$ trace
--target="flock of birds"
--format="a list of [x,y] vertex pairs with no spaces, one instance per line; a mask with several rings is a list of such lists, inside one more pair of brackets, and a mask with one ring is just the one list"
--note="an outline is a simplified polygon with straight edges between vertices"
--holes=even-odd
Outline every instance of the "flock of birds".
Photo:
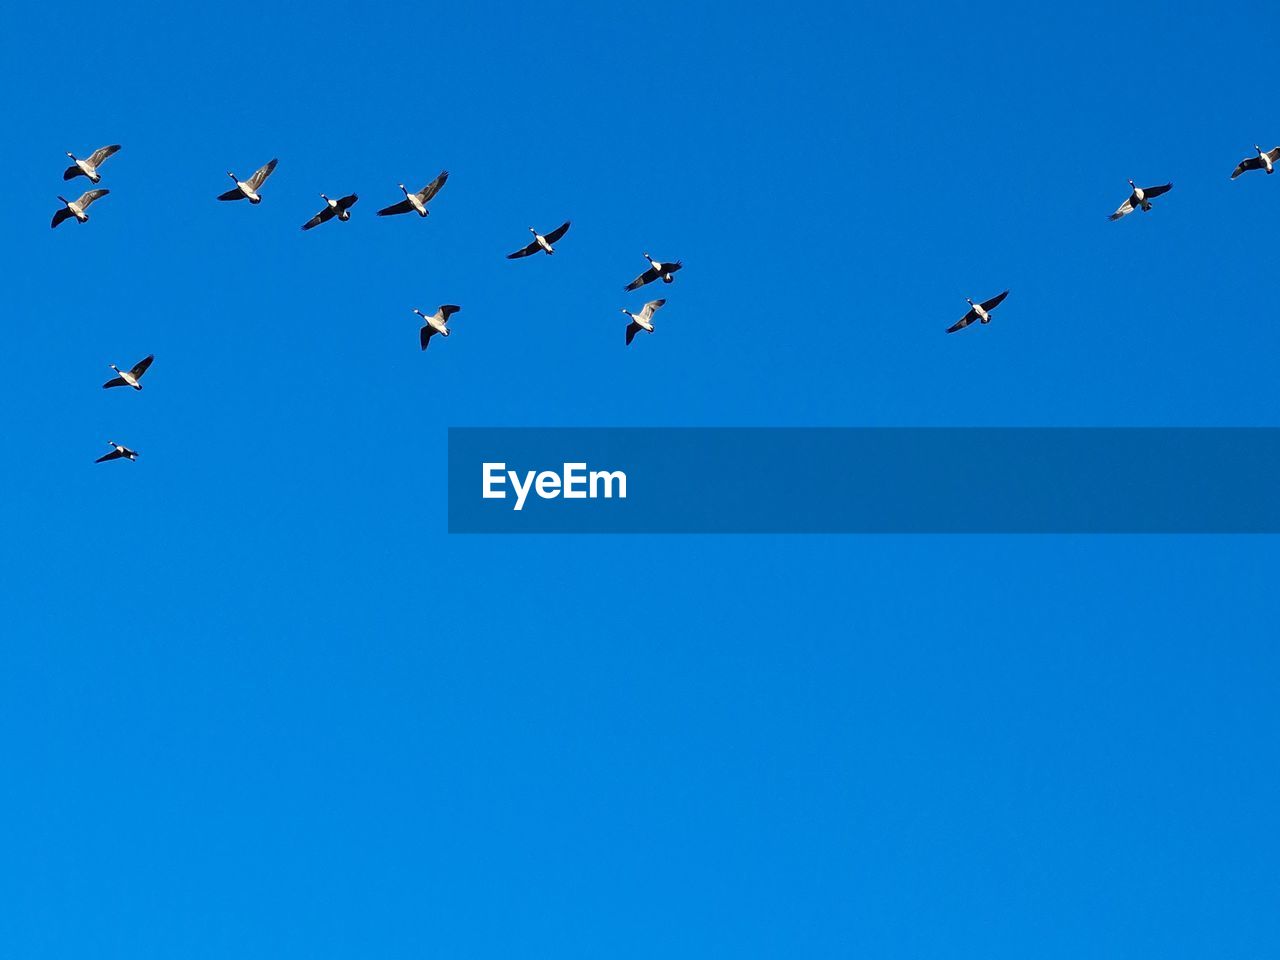
[[[85,224],[91,204],[108,195],[110,190],[96,187],[101,180],[100,167],[121,148],[119,144],[101,147],[85,159],[66,153],[72,162],[62,175],[67,182],[84,175],[95,185],[74,200],[58,197],[63,205],[53,216],[51,227],[56,228],[71,217]],[[423,219],[429,215],[428,205],[448,181],[449,171],[444,171],[416,193],[399,184],[405,198],[377,211],[378,217],[414,213]],[[217,197],[219,201],[247,200],[254,205],[261,203],[261,190],[278,164],[274,158],[243,181],[228,171],[235,186]],[[1150,212],[1153,200],[1172,190],[1172,183],[1141,188],[1130,178],[1131,195],[1107,218],[1115,222],[1138,210]],[[421,319],[420,348],[425,351],[434,335],[450,336],[449,319],[462,308],[454,304],[443,304],[431,316],[416,308],[412,311]],[[570,228],[569,220],[544,235],[531,226],[532,241],[506,257],[512,260],[543,253],[550,256]],[[326,206],[300,227],[306,232],[334,218],[346,222],[359,198],[354,193],[335,200],[321,193]],[[630,292],[659,280],[669,285],[683,265],[681,261],[661,262],[644,253],[649,266],[624,288]],[[666,302],[665,298],[646,302],[638,314],[623,308],[621,312],[628,317],[624,340],[629,347],[638,332],[654,333],[653,316]],[[1009,296],[1009,289],[978,304],[967,298],[970,309],[945,332],[954,333],[976,322],[988,324],[995,309]],[[1280,161],[1280,145],[1268,151],[1255,144],[1256,156],[1243,158],[1229,177],[1232,181],[1248,171],[1262,170],[1270,176]],[[117,376],[103,384],[106,389],[125,386],[141,391],[141,379],[155,359],[150,354],[125,372],[110,364]],[[139,453],[122,444],[108,440],[112,450],[95,462],[119,459],[136,460]]]

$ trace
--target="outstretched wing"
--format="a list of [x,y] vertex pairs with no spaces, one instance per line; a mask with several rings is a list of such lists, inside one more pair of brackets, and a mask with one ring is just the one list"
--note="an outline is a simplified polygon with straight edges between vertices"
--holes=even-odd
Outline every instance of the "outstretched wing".
[[567,232],[571,222],[567,221],[544,237],[549,243],[553,244],[559,241]]
[[626,331],[626,345],[630,345],[636,333],[642,329],[639,324],[633,321],[628,324]]
[[976,311],[970,310],[957,322],[947,329],[946,333],[952,333],[962,329],[973,323],[977,318]]
[[1280,161],[1280,146],[1277,146],[1266,154],[1273,164]]
[[358,195],[353,194],[340,198],[337,202],[339,210],[346,210],[355,205],[358,200]]
[[87,209],[91,204],[100,198],[106,196],[110,191],[104,188],[100,188],[87,191],[81,195],[77,203],[83,210]]
[[301,229],[305,231],[310,229],[332,218],[335,214],[334,209],[326,205],[326,207],[303,225]]
[[982,308],[987,311],[991,311],[1001,303],[1003,302],[1008,295],[1010,291],[1006,290],[1000,294],[986,301],[981,304]]
[[100,463],[124,457],[127,455],[122,451],[113,449],[112,451],[95,460],[95,463]]
[[461,307],[456,305],[446,304],[438,307],[438,312],[443,321],[447,322],[453,314],[460,311]]
[[1167,184],[1143,188],[1143,193],[1147,199],[1152,199],[1160,196],[1172,189],[1173,184],[1171,182]]
[[72,216],[70,210],[64,207],[57,211],[52,218],[51,227],[55,228],[61,223]]
[[101,147],[94,151],[88,159],[90,165],[96,167],[100,165],[103,161],[117,152],[121,149],[120,145],[116,144]]
[[412,203],[406,199],[377,211],[377,216],[387,216],[407,213],[414,210]]
[[682,261],[677,261],[672,263],[666,263],[662,264],[663,272],[667,274],[673,274],[681,269],[683,265]]
[[439,175],[422,189],[418,194],[419,200],[425,205],[438,193],[447,180],[449,175],[448,171],[442,171]]
[[653,314],[666,303],[666,299],[659,299],[645,304],[640,315],[641,319],[648,321],[652,318]]
[[1129,214],[1135,209],[1131,198],[1125,201],[1108,219],[1114,221],[1119,219]]
[[276,167],[278,160],[274,158],[257,170],[248,181],[248,185],[252,190],[256,192],[273,172]]
[[420,338],[421,350],[425,351],[428,346],[430,338],[436,333],[435,329],[429,325],[424,325],[420,331]]
[[104,383],[102,388],[107,389],[122,386],[128,386],[124,378],[116,377]]
[[243,199],[246,197],[238,186],[221,194],[216,198],[220,201],[231,201]]
[[147,356],[136,364],[131,370],[131,374],[136,378],[140,378],[147,370],[154,360],[154,354]]
[[656,280],[660,274],[658,268],[654,267],[650,267],[624,288],[628,291],[633,291]]
[[64,170],[63,179],[67,181],[71,180],[78,176],[84,175],[83,172],[78,165],[74,164]]
[[514,259],[526,257],[538,252],[541,248],[536,239],[522,249],[508,255],[506,259]]
[[1259,169],[1264,165],[1260,157],[1254,157],[1242,160],[1232,173],[1230,179],[1234,180],[1244,172]]

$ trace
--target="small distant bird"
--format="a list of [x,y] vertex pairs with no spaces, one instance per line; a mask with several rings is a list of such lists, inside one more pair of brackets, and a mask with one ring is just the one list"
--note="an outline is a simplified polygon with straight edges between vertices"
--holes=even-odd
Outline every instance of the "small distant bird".
[[121,444],[108,440],[108,444],[113,447],[113,451],[95,460],[95,463],[99,463],[124,458],[134,462],[140,454]]
[[335,216],[341,221],[347,221],[350,217],[349,209],[358,201],[358,195],[352,194],[333,201],[321,192],[320,197],[326,202],[326,207],[303,225],[301,229],[305,231],[327,221]]
[[1270,151],[1263,151],[1261,147],[1255,144],[1254,148],[1257,153],[1256,157],[1243,159],[1232,173],[1230,179],[1234,180],[1243,173],[1251,170],[1264,169],[1269,176],[1273,172],[1275,164],[1280,161],[1280,146],[1274,148]]
[[66,156],[72,160],[72,165],[64,171],[63,178],[68,181],[82,175],[90,179],[92,183],[97,184],[101,178],[98,169],[105,160],[121,149],[119,144],[102,147],[96,150],[86,159],[78,159],[71,153],[67,151]]
[[113,364],[108,365],[117,372],[118,376],[104,383],[102,388],[107,389],[122,386],[129,386],[140,391],[142,387],[140,380],[154,360],[154,355],[149,355],[136,364],[128,371],[122,371]]
[[92,203],[109,193],[108,189],[103,188],[86,191],[75,201],[69,201],[60,195],[56,198],[64,204],[64,208],[56,212],[52,219],[51,227],[55,228],[64,221],[72,217],[81,223],[87,222],[89,218],[87,210]]
[[643,254],[650,264],[649,268],[624,288],[628,291],[633,291],[660,278],[665,283],[669,284],[673,282],[675,272],[682,268],[682,262],[678,261],[670,263],[655,261],[647,252]]
[[1161,196],[1172,188],[1172,183],[1144,188],[1138,188],[1131,178],[1128,182],[1132,189],[1132,195],[1108,218],[1113,222],[1140,208],[1145,212],[1152,208],[1151,199]]
[[652,320],[653,314],[666,303],[666,299],[659,299],[646,303],[639,314],[634,314],[623,308],[622,312],[632,319],[626,329],[626,345],[630,345],[636,333],[643,329],[651,334],[654,330]]
[[413,212],[417,212],[420,217],[425,217],[429,215],[427,205],[441,189],[447,180],[449,175],[448,171],[442,171],[437,177],[417,193],[410,193],[403,183],[399,184],[400,189],[405,193],[405,199],[397,203],[377,211],[377,216],[389,216]]
[[262,202],[258,191],[277,166],[278,160],[274,158],[259,169],[246,181],[241,181],[237,179],[234,173],[229,171],[228,175],[236,184],[235,188],[219,195],[217,199],[221,201],[231,201],[243,199],[248,199],[252,205]]
[[446,337],[450,335],[450,330],[446,325],[449,318],[461,309],[458,305],[440,305],[435,315],[429,316],[415,308],[413,312],[419,316],[425,323],[420,332],[420,338],[421,350],[425,351],[432,336],[438,333]]
[[958,321],[947,329],[946,333],[953,333],[966,327],[978,319],[983,324],[989,323],[991,319],[991,313],[1009,295],[1009,289],[982,303],[976,304],[970,299],[966,297],[966,301],[970,306],[970,310]]
[[567,221],[559,227],[544,236],[539,234],[533,227],[528,228],[534,237],[533,241],[520,250],[508,255],[507,259],[516,259],[526,257],[543,250],[549,255],[554,254],[553,244],[559,241],[567,232],[571,223]]

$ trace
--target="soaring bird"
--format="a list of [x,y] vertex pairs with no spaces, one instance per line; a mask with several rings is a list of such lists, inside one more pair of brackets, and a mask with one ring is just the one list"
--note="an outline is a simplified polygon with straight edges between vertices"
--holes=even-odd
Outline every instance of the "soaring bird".
[[1261,147],[1255,144],[1254,148],[1257,153],[1256,157],[1243,159],[1232,173],[1230,179],[1234,180],[1243,173],[1251,170],[1264,169],[1269,176],[1274,170],[1275,163],[1280,162],[1280,147],[1276,147],[1269,151],[1263,151]]
[[420,344],[423,351],[427,349],[431,337],[438,333],[446,337],[450,335],[450,330],[446,325],[450,317],[462,308],[458,306],[445,304],[440,306],[435,314],[430,316],[415,308],[413,312],[419,316],[425,323],[420,332]]
[[102,384],[104,389],[122,386],[129,386],[142,391],[141,378],[154,360],[154,355],[149,355],[136,364],[128,371],[122,371],[113,364],[109,365],[116,372],[118,376]]
[[239,181],[234,173],[229,171],[228,176],[237,184],[234,188],[218,196],[219,201],[231,201],[243,199],[248,199],[251,204],[257,204],[261,202],[260,189],[276,167],[278,160],[274,158],[259,169],[246,181]]
[[678,261],[669,263],[656,261],[647,252],[643,254],[651,266],[624,288],[629,291],[635,290],[660,278],[666,283],[671,284],[674,278],[673,274],[682,268],[682,262]]
[[448,171],[442,171],[439,175],[422,189],[416,193],[410,193],[403,183],[399,184],[400,189],[404,192],[406,199],[377,211],[377,216],[388,216],[416,212],[421,218],[430,215],[426,205],[431,201],[444,185],[449,175]]
[[1139,189],[1131,178],[1128,182],[1132,189],[1131,196],[1108,218],[1112,221],[1118,220],[1139,208],[1148,212],[1152,207],[1150,200],[1167,192],[1173,187],[1172,183]]
[[349,209],[358,201],[358,195],[352,194],[333,201],[321,192],[320,197],[326,202],[326,207],[303,225],[301,229],[305,231],[327,221],[335,216],[341,221],[347,221],[350,217]]
[[553,244],[559,241],[567,232],[571,223],[567,221],[560,226],[546,235],[540,235],[532,226],[528,229],[534,235],[534,240],[520,250],[508,255],[507,259],[516,259],[526,257],[543,250],[549,255],[554,254]]
[[989,323],[991,319],[990,313],[1009,295],[1009,289],[1000,294],[981,303],[976,304],[970,299],[966,297],[966,301],[970,306],[970,310],[957,322],[947,329],[948,334],[965,328],[977,319],[983,324]]
[[72,217],[81,223],[87,222],[89,218],[87,210],[92,203],[109,193],[108,189],[103,188],[86,191],[76,201],[69,201],[60,195],[56,198],[64,204],[64,208],[56,212],[52,219],[51,227],[55,228],[64,221]]
[[622,312],[631,318],[626,330],[626,344],[630,345],[636,333],[643,329],[651,334],[654,330],[652,320],[653,314],[666,303],[666,299],[659,299],[646,303],[639,314],[634,314],[623,308]]
[[109,440],[108,444],[113,447],[112,451],[95,460],[95,463],[99,463],[124,458],[134,462],[140,454],[123,445]]
[[87,159],[77,159],[71,152],[65,153],[72,161],[72,165],[64,171],[63,178],[68,181],[82,175],[87,177],[96,185],[101,179],[98,169],[105,160],[121,149],[120,145],[116,144],[101,147],[94,151]]

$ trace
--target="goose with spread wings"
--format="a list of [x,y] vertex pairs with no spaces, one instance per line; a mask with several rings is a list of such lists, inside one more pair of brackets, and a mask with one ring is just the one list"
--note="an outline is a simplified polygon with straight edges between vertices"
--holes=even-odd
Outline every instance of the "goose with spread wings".
[[131,461],[135,461],[139,455],[137,452],[121,444],[108,440],[108,444],[113,448],[112,451],[95,460],[95,464],[118,459],[127,459]]
[[85,191],[76,201],[70,201],[60,195],[56,198],[64,204],[63,209],[58,210],[52,218],[51,227],[56,228],[64,221],[73,217],[80,223],[88,222],[89,217],[87,211],[89,206],[97,200],[109,193],[109,189],[101,188]]
[[236,184],[234,188],[218,196],[218,201],[233,201],[247,198],[251,204],[257,204],[261,202],[260,190],[267,179],[277,166],[278,160],[274,158],[260,168],[246,181],[240,181],[233,172],[228,171],[228,175]]
[[624,308],[621,312],[629,317],[630,321],[626,328],[626,344],[629,346],[637,333],[642,329],[651,334],[655,331],[652,321],[654,313],[666,303],[666,299],[659,299],[646,303],[639,314],[634,314]]
[[399,186],[405,195],[405,199],[382,209],[377,212],[377,216],[390,216],[413,212],[424,218],[429,215],[427,204],[436,196],[447,180],[449,175],[448,171],[442,171],[439,175],[422,189],[416,193],[410,193],[402,182]]
[[947,329],[946,333],[952,333],[962,329],[976,321],[986,324],[991,321],[991,312],[1004,301],[1009,293],[1009,289],[988,300],[976,304],[972,299],[966,298],[966,302],[970,304],[970,310],[957,322]]
[[430,316],[415,308],[413,312],[419,316],[425,323],[420,332],[420,340],[421,350],[426,351],[431,337],[438,333],[447,338],[451,332],[446,324],[450,317],[462,308],[458,306],[447,304],[440,306],[435,314]]
[[530,256],[541,251],[549,255],[554,254],[554,244],[560,240],[567,232],[571,223],[567,221],[546,235],[541,235],[532,227],[528,228],[534,237],[533,241],[523,248],[508,255],[506,259],[516,259]]
[[72,165],[65,170],[63,176],[64,180],[71,180],[79,176],[86,176],[92,183],[97,184],[101,178],[98,169],[105,160],[121,149],[121,145],[116,144],[101,147],[93,152],[88,158],[77,158],[71,153],[67,151],[66,156],[72,160]]
[[350,209],[358,200],[358,196],[353,194],[334,200],[321,193],[321,197],[327,205],[323,209],[301,227],[303,231],[309,230],[331,219],[336,216],[341,221],[346,221],[350,219]]
[[1269,151],[1265,151],[1257,144],[1253,145],[1258,156],[1244,159],[1240,162],[1231,175],[1230,179],[1234,180],[1247,171],[1262,169],[1269,175],[1273,173],[1276,163],[1280,161],[1280,146],[1276,147]]
[[154,360],[154,355],[148,355],[127,371],[123,371],[111,363],[110,367],[117,373],[116,377],[104,383],[102,388],[107,389],[123,386],[129,386],[138,391],[142,390],[141,378],[145,373]]
[[625,287],[626,291],[633,291],[654,281],[660,279],[665,283],[669,284],[673,282],[675,273],[682,268],[682,261],[668,262],[655,261],[646,251],[644,256],[650,264],[649,268]]
[[1137,209],[1148,211],[1152,208],[1151,199],[1161,196],[1172,189],[1173,183],[1143,188],[1138,187],[1132,179],[1128,180],[1132,190],[1130,197],[1108,218],[1113,221],[1121,219]]

